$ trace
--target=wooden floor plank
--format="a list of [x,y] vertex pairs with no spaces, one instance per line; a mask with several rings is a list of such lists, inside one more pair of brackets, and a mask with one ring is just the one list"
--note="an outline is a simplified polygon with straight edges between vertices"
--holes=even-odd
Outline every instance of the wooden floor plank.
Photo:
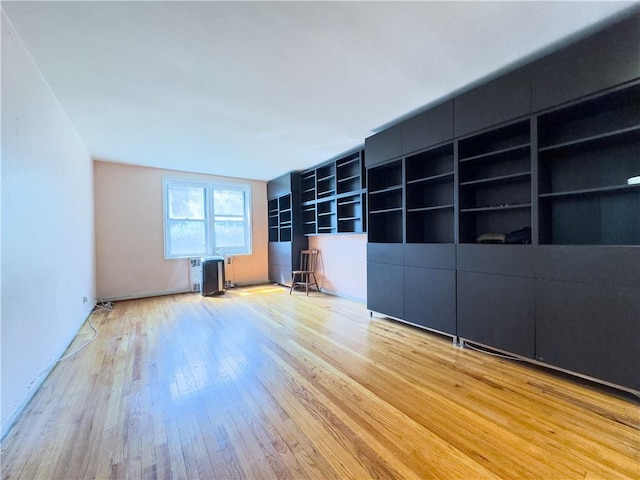
[[[524,364],[453,346],[451,340],[387,319],[372,317],[363,305],[323,294],[291,295],[281,287],[268,285],[230,290],[218,298],[190,294],[117,302],[112,311],[96,311],[91,317],[100,335],[84,349],[56,366],[2,443],[2,479],[156,478],[285,479],[438,478],[640,478],[640,404],[635,397]],[[68,351],[73,351],[94,334],[85,324]]]

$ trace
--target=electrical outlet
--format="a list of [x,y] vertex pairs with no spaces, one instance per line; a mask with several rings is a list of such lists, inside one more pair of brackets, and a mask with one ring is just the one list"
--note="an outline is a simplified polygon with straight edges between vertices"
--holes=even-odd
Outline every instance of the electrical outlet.
[[83,296],[83,304],[86,304],[88,301],[89,300],[87,296]]

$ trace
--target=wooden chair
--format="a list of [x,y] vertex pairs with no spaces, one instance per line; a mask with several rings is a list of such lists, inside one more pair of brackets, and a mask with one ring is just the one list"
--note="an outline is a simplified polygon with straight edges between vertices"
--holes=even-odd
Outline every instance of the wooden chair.
[[308,250],[302,250],[300,256],[300,265],[299,270],[292,270],[292,280],[291,282],[290,295],[296,286],[304,286],[306,291],[306,295],[309,296],[309,287],[314,286],[319,293],[320,291],[315,274],[317,263],[319,250],[315,249]]

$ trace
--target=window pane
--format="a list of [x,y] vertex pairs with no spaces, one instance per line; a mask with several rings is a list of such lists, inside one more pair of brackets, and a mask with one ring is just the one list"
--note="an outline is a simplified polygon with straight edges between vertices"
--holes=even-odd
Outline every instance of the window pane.
[[165,258],[172,258],[211,255],[215,253],[227,254],[251,254],[251,223],[250,218],[251,186],[247,184],[231,184],[207,183],[182,179],[163,178],[164,192]]
[[168,191],[169,209],[169,218],[174,219],[194,219],[203,220],[205,213],[205,189],[200,187],[170,186]]
[[206,254],[205,239],[205,223],[197,221],[171,221],[169,226],[170,244],[171,248],[170,255],[189,255],[193,254],[202,255]]
[[216,245],[217,248],[228,247],[244,247],[245,243],[245,226],[243,220],[217,219],[214,222]]
[[214,211],[215,215],[234,215],[243,216],[245,213],[245,195],[244,191],[219,189],[215,189],[213,193],[214,203]]

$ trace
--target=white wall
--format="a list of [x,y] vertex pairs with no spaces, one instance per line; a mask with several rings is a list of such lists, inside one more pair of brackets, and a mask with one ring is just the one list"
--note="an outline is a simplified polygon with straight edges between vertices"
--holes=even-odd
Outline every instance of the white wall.
[[17,415],[72,339],[92,309],[95,292],[92,162],[88,151],[61,108],[3,13],[2,18],[2,147],[2,200],[1,347],[2,434],[4,435]]
[[187,259],[164,259],[163,212],[163,197],[162,180],[164,176],[214,181],[250,183],[252,191],[252,255],[233,256],[232,265],[227,265],[227,279],[238,285],[268,282],[266,182],[188,173],[99,161],[94,163],[96,239],[97,297],[105,299],[120,299],[189,291],[189,268]]
[[320,250],[320,272],[318,276],[318,281],[324,291],[365,303],[367,294],[366,265],[367,234],[357,234],[355,235],[323,235],[309,237],[309,247]]

